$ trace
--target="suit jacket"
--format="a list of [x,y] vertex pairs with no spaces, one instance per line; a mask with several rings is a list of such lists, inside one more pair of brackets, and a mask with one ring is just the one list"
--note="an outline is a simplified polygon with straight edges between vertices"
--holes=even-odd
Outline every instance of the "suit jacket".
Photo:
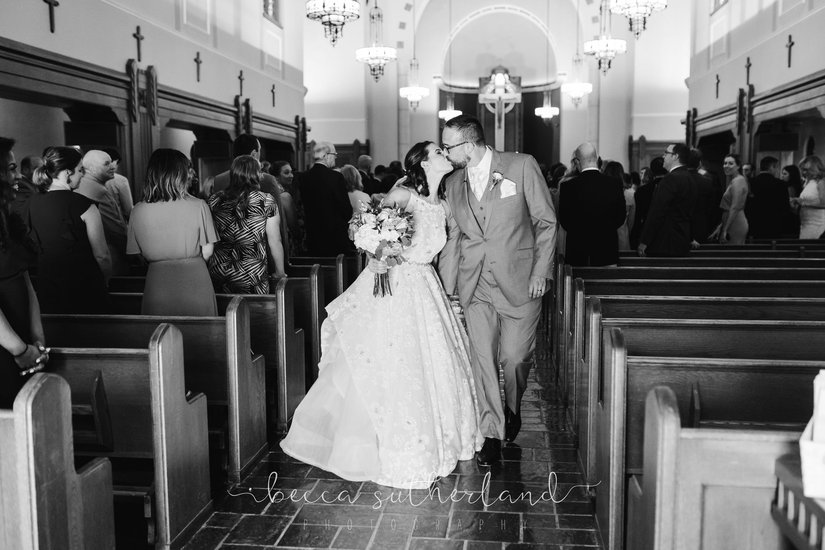
[[685,256],[689,254],[692,237],[691,221],[697,199],[697,178],[702,177],[697,173],[691,172],[684,166],[679,166],[662,178],[655,191],[639,243],[647,244],[646,254],[653,256]]
[[304,208],[306,245],[308,256],[335,256],[341,253],[354,253],[354,246],[348,235],[348,225],[352,215],[352,208],[346,189],[346,182],[342,174],[320,163],[316,163],[300,177],[300,191]]
[[692,216],[691,225],[692,239],[700,243],[706,242],[708,236],[713,230],[712,222],[715,216],[715,212],[718,208],[718,201],[715,201],[716,194],[711,178],[692,171],[695,177],[697,195],[695,208]]
[[[491,194],[483,226],[477,220],[472,211],[469,195],[470,191],[466,168],[454,171],[446,180],[446,198],[450,207],[447,242],[439,257],[439,271],[446,291],[450,294],[458,293],[463,307],[468,306],[478,283],[483,267],[488,265],[497,284],[507,300],[515,307],[530,302],[529,285],[531,276],[552,278],[556,236],[556,216],[545,181],[534,158],[530,155],[492,151],[493,155],[487,193]],[[509,180],[515,185],[514,194],[502,197],[504,187],[511,187],[505,180]],[[505,179],[495,184],[493,173],[500,173]]]
[[640,240],[642,231],[644,227],[655,190],[661,180],[665,176],[657,176],[648,183],[639,187],[636,191],[634,197],[636,203],[634,224],[630,236],[630,243],[633,249],[637,248]]
[[789,196],[786,184],[768,172],[761,172],[750,181],[750,194],[746,204],[745,213],[749,227],[749,234],[755,238],[780,238],[783,234],[783,225],[790,209],[789,204]]
[[597,170],[586,170],[576,177],[561,184],[559,202],[559,222],[567,233],[565,255],[565,262],[574,266],[603,266],[619,263],[617,229],[625,222],[626,208],[622,182],[617,179],[606,176]]

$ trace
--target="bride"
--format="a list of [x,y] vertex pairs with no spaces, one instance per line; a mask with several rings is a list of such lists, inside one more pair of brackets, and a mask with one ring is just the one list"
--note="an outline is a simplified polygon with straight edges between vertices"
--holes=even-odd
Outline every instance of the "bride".
[[408,179],[390,192],[383,202],[412,211],[414,227],[412,243],[403,253],[406,262],[388,269],[392,295],[373,297],[374,273],[388,270],[385,263],[371,259],[369,266],[343,294],[327,306],[328,316],[322,327],[322,354],[319,377],[296,410],[289,432],[280,445],[286,454],[352,481],[371,480],[379,484],[408,489],[425,489],[439,477],[451,474],[459,460],[470,460],[484,441],[478,430],[475,387],[464,329],[458,322],[431,263],[446,242],[445,203],[438,198],[437,187],[443,176],[454,169],[441,149],[428,140],[414,145],[404,158]]

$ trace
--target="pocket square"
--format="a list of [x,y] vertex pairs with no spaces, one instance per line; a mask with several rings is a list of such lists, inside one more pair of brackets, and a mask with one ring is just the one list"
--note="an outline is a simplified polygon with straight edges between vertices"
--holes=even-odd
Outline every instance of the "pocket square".
[[512,196],[516,194],[516,183],[508,179],[504,179],[500,185],[500,198],[506,198]]

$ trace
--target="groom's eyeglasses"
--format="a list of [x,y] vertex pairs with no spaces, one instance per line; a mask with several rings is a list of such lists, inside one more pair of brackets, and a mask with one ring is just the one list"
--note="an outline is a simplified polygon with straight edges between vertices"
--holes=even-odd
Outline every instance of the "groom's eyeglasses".
[[450,150],[456,147],[469,143],[469,141],[464,141],[459,143],[452,145],[441,144],[441,148],[449,154]]

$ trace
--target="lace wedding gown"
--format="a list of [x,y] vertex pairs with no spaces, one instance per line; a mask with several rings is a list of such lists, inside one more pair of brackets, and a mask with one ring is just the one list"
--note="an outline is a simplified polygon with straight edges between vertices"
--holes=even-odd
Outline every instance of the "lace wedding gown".
[[446,242],[444,208],[412,194],[407,209],[413,213],[414,233],[411,246],[404,252],[406,262],[389,270],[392,295],[373,297],[374,273],[366,269],[343,294],[327,306],[328,317],[322,327],[322,354],[319,377],[296,410],[289,433],[280,445],[288,455],[352,481],[371,480],[383,485],[413,489],[427,488],[437,477],[450,475],[459,460],[469,460],[484,441],[478,430],[475,384],[470,364],[465,333],[455,316],[431,262]]

